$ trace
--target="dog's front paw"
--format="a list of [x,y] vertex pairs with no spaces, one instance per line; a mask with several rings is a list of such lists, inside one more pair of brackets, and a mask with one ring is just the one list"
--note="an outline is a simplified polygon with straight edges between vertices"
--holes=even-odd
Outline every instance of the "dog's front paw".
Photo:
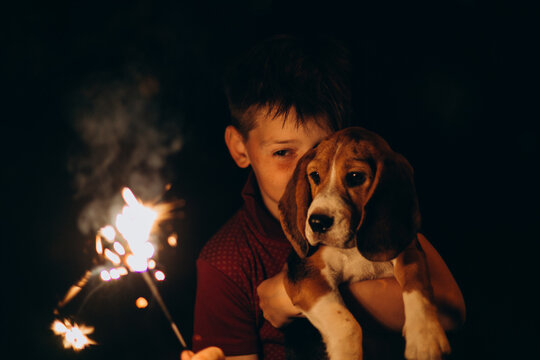
[[409,360],[437,360],[441,359],[443,354],[448,354],[451,350],[448,340],[444,331],[437,319],[436,318],[424,322],[414,321],[405,324],[404,330],[404,334],[406,341],[405,354],[405,358]]
[[450,346],[444,330],[438,320],[436,307],[427,298],[417,291],[413,291],[409,293],[404,293],[404,301],[406,318],[403,332],[406,342],[405,355],[406,359],[427,360],[436,360],[441,359],[442,355],[450,352]]

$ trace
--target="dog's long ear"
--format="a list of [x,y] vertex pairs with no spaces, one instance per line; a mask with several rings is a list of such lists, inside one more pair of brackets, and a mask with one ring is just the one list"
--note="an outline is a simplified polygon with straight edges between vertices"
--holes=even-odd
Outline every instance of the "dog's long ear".
[[313,158],[315,154],[315,148],[305,154],[298,162],[292,177],[288,184],[284,193],[279,202],[280,221],[285,234],[291,243],[294,249],[300,258],[305,258],[309,251],[309,244],[305,236],[305,227],[308,208],[312,200],[310,187],[306,172],[307,165]]
[[404,157],[396,153],[392,153],[377,162],[376,174],[367,203],[364,208],[364,218],[357,232],[357,246],[362,255],[371,261],[387,261],[398,255],[414,238],[420,227],[420,216],[413,178],[413,169]]

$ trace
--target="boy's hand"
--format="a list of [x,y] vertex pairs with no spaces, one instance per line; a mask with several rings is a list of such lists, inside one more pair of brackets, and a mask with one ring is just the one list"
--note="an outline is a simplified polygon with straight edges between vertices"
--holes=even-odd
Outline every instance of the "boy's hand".
[[257,290],[259,297],[259,305],[263,312],[264,318],[270,322],[274,327],[279,328],[291,322],[294,317],[302,316],[301,310],[294,306],[285,290],[284,279],[286,275],[285,270],[283,270],[275,276],[264,281],[258,286]]
[[196,354],[189,350],[186,350],[181,353],[181,360],[225,360],[225,356],[223,352],[220,348],[216,347],[209,347],[200,351]]

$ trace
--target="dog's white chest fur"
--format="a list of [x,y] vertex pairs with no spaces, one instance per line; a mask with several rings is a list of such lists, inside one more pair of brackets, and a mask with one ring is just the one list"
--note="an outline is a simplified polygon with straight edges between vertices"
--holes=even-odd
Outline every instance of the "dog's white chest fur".
[[393,276],[393,266],[391,262],[373,262],[363,257],[356,248],[345,249],[323,246],[317,251],[322,251],[322,258],[327,266],[322,272],[330,283],[352,282],[371,279],[384,278]]

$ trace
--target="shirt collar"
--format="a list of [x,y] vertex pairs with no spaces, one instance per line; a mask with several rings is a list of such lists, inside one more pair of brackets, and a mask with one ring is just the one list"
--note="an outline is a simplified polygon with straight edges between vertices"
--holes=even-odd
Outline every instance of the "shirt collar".
[[242,191],[242,195],[244,202],[246,211],[251,223],[260,234],[267,238],[281,242],[288,242],[283,232],[279,221],[275,218],[272,215],[266,207],[262,199],[255,175],[251,170],[245,185]]

